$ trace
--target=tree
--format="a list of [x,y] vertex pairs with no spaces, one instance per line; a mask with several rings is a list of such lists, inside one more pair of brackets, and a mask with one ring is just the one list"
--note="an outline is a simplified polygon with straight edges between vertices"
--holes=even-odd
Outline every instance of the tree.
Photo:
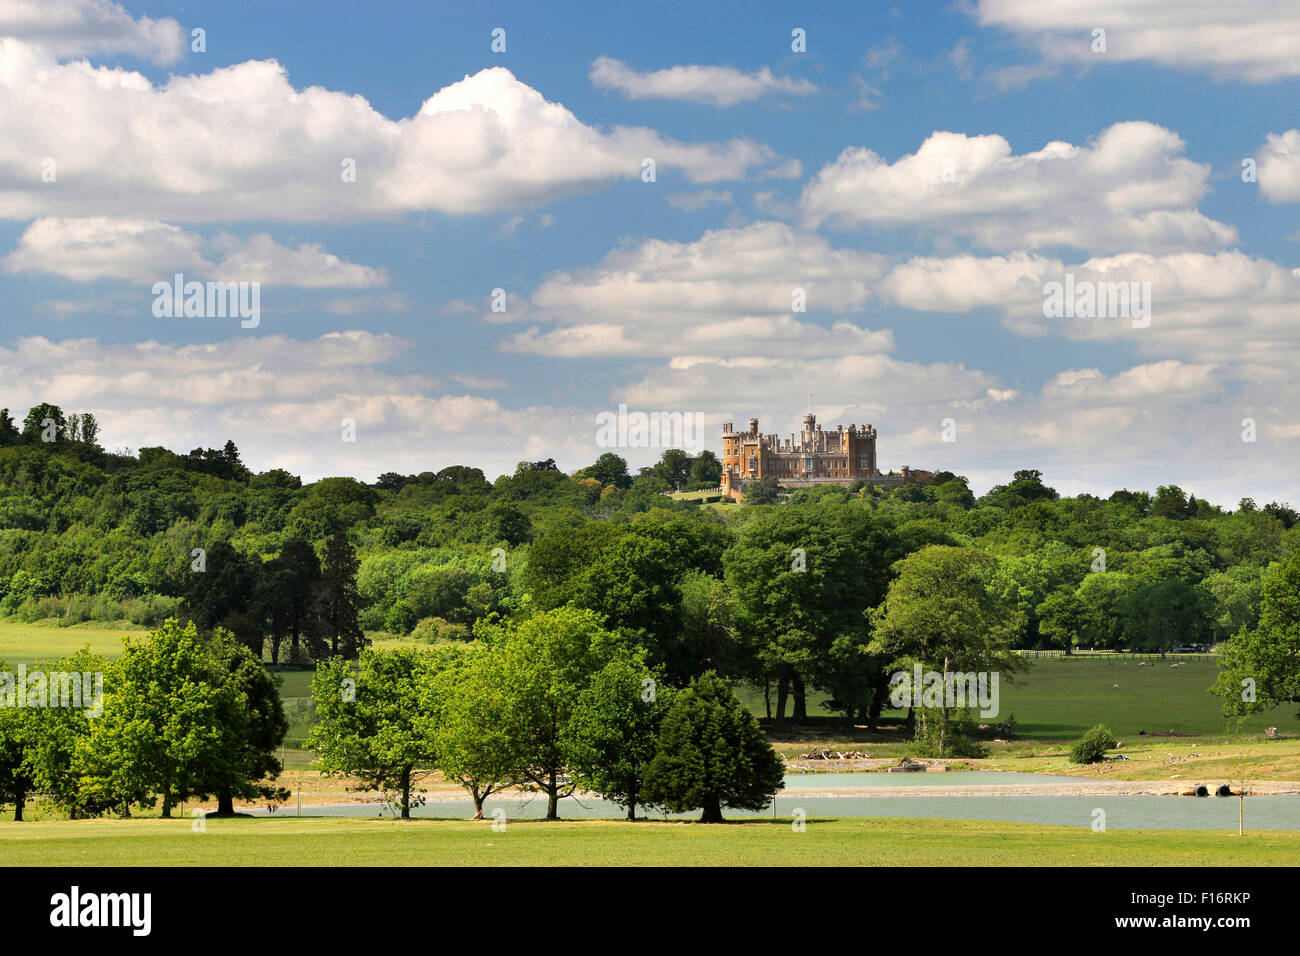
[[[40,403],[30,409],[24,420],[22,436],[25,441],[32,443],[44,443],[46,434],[52,434],[56,440],[63,435],[66,423],[64,414],[59,406],[46,403]],[[46,425],[51,422],[52,430]]]
[[[885,600],[871,613],[877,630],[871,647],[903,664],[917,663],[942,675],[946,692],[949,672],[1012,673],[1025,665],[1009,646],[1016,626],[1014,609],[992,587],[998,561],[976,548],[929,545],[896,564],[898,575],[889,587]],[[940,755],[946,753],[953,701],[945,691],[939,712],[938,743]],[[918,737],[930,733],[923,720],[917,731]]]
[[356,789],[382,791],[387,799],[398,798],[402,819],[409,819],[413,793],[418,790],[419,781],[433,771],[437,763],[432,714],[424,708],[428,682],[435,679],[442,658],[433,651],[404,649],[382,651],[363,649],[354,667],[340,656],[318,666],[312,685],[318,722],[312,727],[304,746],[316,750],[323,771],[359,778],[361,785]]
[[5,447],[17,444],[20,439],[21,434],[16,426],[8,408],[2,408],[0,412],[0,447]]
[[98,447],[99,424],[93,413],[87,412],[81,415],[78,439],[81,443],[94,447]]
[[348,477],[324,478],[311,487],[305,498],[295,505],[290,516],[290,527],[293,532],[312,541],[326,540],[340,530],[346,531],[359,522],[373,517],[377,492],[365,484]]
[[322,561],[318,600],[320,625],[317,631],[322,641],[328,640],[330,656],[342,656],[347,659],[354,659],[367,641],[357,620],[361,601],[356,582],[359,563],[344,531],[338,531],[330,538]]
[[571,771],[583,787],[627,808],[627,820],[636,820],[636,806],[643,801],[644,780],[655,753],[659,728],[671,697],[669,689],[660,685],[639,655],[622,655],[611,660],[581,693],[564,735],[562,745]]
[[515,755],[504,718],[509,706],[491,648],[483,643],[468,645],[460,654],[448,658],[448,663],[426,687],[423,708],[435,716],[434,743],[437,766],[447,779],[456,781],[469,793],[474,805],[474,819],[483,819],[483,802],[492,795],[514,784],[517,771]]
[[576,790],[577,781],[566,778],[567,756],[564,744],[566,731],[584,688],[618,649],[618,643],[594,611],[565,607],[535,615],[521,622],[479,626],[479,637],[489,643],[490,651],[485,658],[485,677],[500,688],[498,699],[503,746],[522,788],[539,790],[547,795],[547,820],[558,819],[558,801]]
[[[84,739],[96,722],[99,711],[93,699],[88,705],[83,697],[83,708],[51,707],[23,709],[0,708],[0,727],[4,726],[6,716],[18,722],[7,731],[0,728],[0,739],[15,740],[14,731],[22,753],[18,767],[21,784],[26,784],[26,793],[39,793],[74,819],[106,809],[111,805],[93,799],[83,791],[80,770],[76,757]],[[38,662],[32,670],[106,676],[112,675],[108,660],[83,648],[71,655],[55,661]],[[10,792],[16,803],[16,819],[21,819],[22,795]],[[102,707],[104,702],[102,696],[97,703]],[[112,690],[111,681],[105,689]],[[6,771],[0,767],[0,777]]]
[[215,794],[218,801],[217,816],[235,816],[234,799],[252,800],[257,797],[273,800],[286,800],[290,791],[272,784],[283,768],[276,754],[289,728],[279,691],[279,679],[270,675],[258,657],[226,630],[219,628],[205,646],[214,663],[218,675],[224,676],[224,686],[235,691],[228,699],[233,706],[225,716],[227,745],[231,751],[212,777],[195,786],[195,795]]
[[218,627],[226,628],[260,658],[263,641],[261,627],[257,620],[255,594],[260,561],[243,555],[227,541],[218,541],[206,550],[201,571],[190,565],[183,570],[183,612],[197,627],[200,634],[209,635]]
[[231,725],[231,719],[243,702],[227,673],[222,673],[200,640],[193,621],[184,626],[171,618],[142,641],[124,637],[124,652],[114,666],[103,711],[77,749],[83,788],[90,798],[106,805],[155,804],[160,797],[164,819],[180,801],[204,791],[211,780],[229,779],[238,768],[240,749],[235,742],[243,727]]
[[1080,645],[1088,632],[1089,617],[1087,608],[1074,590],[1062,589],[1051,592],[1038,606],[1037,613],[1040,620],[1039,629],[1042,636],[1063,649],[1068,656],[1073,648]]
[[605,485],[612,485],[619,489],[626,489],[631,487],[632,481],[626,460],[613,452],[605,452],[598,457],[595,463],[574,473],[573,478],[593,478]]
[[[31,751],[35,744],[34,714],[38,711],[8,705],[0,703],[0,803],[13,803],[15,808],[14,822],[22,822],[27,798],[36,786],[31,765]],[[0,660],[0,674],[10,673],[6,664]]]
[[694,680],[687,689],[675,693],[661,726],[655,753],[646,774],[642,798],[677,813],[700,808],[702,823],[723,822],[722,807],[761,811],[783,785],[783,764],[767,742],[757,722],[735,696],[727,682],[710,671]]
[[775,476],[767,475],[749,482],[745,487],[743,492],[745,505],[770,505],[779,503],[780,488]]
[[1244,716],[1269,710],[1286,703],[1300,703],[1300,550],[1296,550],[1286,561],[1272,564],[1264,575],[1260,601],[1259,624],[1253,629],[1243,628],[1220,648],[1219,674],[1212,690],[1223,702],[1223,711],[1226,716]]
[[865,658],[870,637],[866,612],[884,598],[892,561],[898,556],[899,544],[887,522],[858,505],[812,504],[785,506],[747,522],[737,542],[723,554],[726,582],[736,601],[741,632],[756,645],[767,675],[777,681],[777,721],[784,721],[787,692],[794,691],[794,720],[807,718],[805,687],[812,682],[835,691],[835,706],[850,718],[872,707],[873,662]]
[[1196,510],[1194,504],[1189,504],[1188,497],[1178,485],[1170,485],[1159,487],[1150,509],[1151,516],[1175,519],[1179,519],[1194,515]]
[[722,473],[722,463],[711,450],[705,449],[691,460],[690,471],[690,481],[688,487],[703,489],[715,488],[719,486]]
[[691,457],[687,452],[681,449],[671,448],[663,451],[660,461],[653,467],[653,473],[667,481],[676,490],[682,490],[685,486],[691,472]]
[[309,647],[315,643],[313,635],[320,620],[313,614],[313,606],[319,591],[322,574],[320,561],[310,541],[296,536],[286,540],[278,557],[264,565],[258,577],[257,606],[271,633],[271,657],[273,665],[278,663],[281,643],[286,634],[290,637],[290,661],[295,665],[301,663],[303,637]]

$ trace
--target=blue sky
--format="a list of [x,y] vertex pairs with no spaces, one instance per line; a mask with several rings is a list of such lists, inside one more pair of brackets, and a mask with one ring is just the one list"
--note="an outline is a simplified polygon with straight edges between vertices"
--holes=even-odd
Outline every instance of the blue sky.
[[[59,19],[16,0],[0,2],[0,359],[11,409],[44,400],[100,414],[109,446],[240,444],[249,463],[314,476],[479,465],[492,477],[522,459],[553,457],[570,470],[597,456],[595,415],[618,407],[700,413],[715,451],[720,423],[760,416],[765,431],[792,432],[810,393],[823,423],[874,422],[882,467],[951,468],[982,490],[1022,467],[1040,467],[1059,489],[1099,493],[1171,482],[1228,505],[1243,497],[1292,499],[1300,416],[1292,370],[1300,347],[1296,250],[1300,141],[1295,111],[1300,12],[1280,3],[1233,11],[1208,2],[1126,4],[1023,0],[885,5],[692,4],[140,3],[64,0]],[[179,271],[194,279],[261,282],[261,320],[155,317],[151,286]],[[1151,323],[1139,329],[1123,317],[1043,318],[1043,285],[1069,272],[1081,280],[1151,283]],[[357,159],[357,182],[343,184],[336,172],[346,157]],[[496,288],[509,294],[504,316],[489,309]],[[647,464],[655,450],[622,449],[633,464]],[[807,312],[791,312],[792,289],[805,289]],[[1258,182],[1241,181],[1245,157],[1257,163]],[[342,419],[356,421],[356,442],[340,440]],[[491,51],[493,29],[505,29],[506,52]],[[805,30],[806,52],[792,51],[792,29]],[[656,159],[655,182],[641,180],[644,158]],[[205,30],[206,51],[191,50],[193,29]]]

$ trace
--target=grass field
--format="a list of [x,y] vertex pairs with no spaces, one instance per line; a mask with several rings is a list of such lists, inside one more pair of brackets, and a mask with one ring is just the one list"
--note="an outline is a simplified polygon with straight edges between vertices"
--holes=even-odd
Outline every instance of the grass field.
[[124,622],[90,623],[61,627],[51,619],[29,624],[10,620],[0,621],[0,660],[12,665],[30,664],[39,659],[49,659],[68,655],[88,644],[92,652],[115,656],[120,653],[122,636],[129,634],[146,634],[148,629]]
[[[1202,772],[1230,771],[1245,756],[1262,758],[1260,779],[1300,779],[1300,752],[1293,753],[1280,742],[1260,743],[1259,753],[1236,746],[1205,747],[1239,738],[1244,742],[1257,741],[1265,728],[1275,725],[1284,736],[1300,737],[1300,722],[1292,708],[1281,708],[1233,726],[1221,715],[1218,699],[1206,692],[1218,672],[1213,658],[1194,656],[1140,666],[1136,660],[1083,657],[1033,660],[1028,671],[1001,683],[999,719],[1016,718],[1017,738],[1010,746],[993,745],[995,763],[1010,769],[1064,772],[1064,750],[1051,745],[1075,740],[1096,723],[1104,722],[1125,741],[1135,759],[1122,766],[1110,763],[1097,771],[1128,779],[1169,776],[1155,768],[1171,751],[1183,759],[1203,761]],[[0,659],[14,665],[69,653],[88,643],[93,650],[115,656],[123,635],[145,631],[127,624],[58,626],[0,621]],[[774,736],[774,745],[789,758],[817,746],[864,750],[881,757],[902,754],[909,743],[896,727],[873,733],[847,728],[820,704],[825,694],[813,688],[808,693],[809,716],[825,718]],[[286,768],[305,768],[313,756],[299,748],[311,722],[310,671],[277,669],[290,726],[284,750]],[[764,714],[761,689],[742,685],[738,691],[753,713]],[[1180,737],[1143,738],[1141,732],[1185,734],[1203,738],[1199,755]],[[376,634],[376,647],[411,646],[412,641]],[[885,718],[901,718],[901,712],[885,711]]]
[[221,865],[225,866],[634,865],[698,866],[703,865],[830,866],[894,865],[1177,866],[1300,866],[1300,832],[1275,831],[1246,834],[1194,831],[1111,831],[978,821],[809,819],[804,832],[795,832],[788,821],[708,825],[646,821],[512,821],[501,831],[493,831],[489,822],[415,820],[409,822],[343,819],[263,820],[207,820],[204,832],[192,832],[193,821],[133,820],[0,823],[0,857],[8,866],[158,866]]
[[[1220,736],[1231,733],[1259,734],[1272,725],[1282,733],[1300,735],[1300,720],[1295,717],[1296,707],[1283,707],[1232,726],[1222,715],[1220,700],[1207,692],[1218,674],[1215,662],[1207,657],[1181,657],[1175,667],[1172,661],[1154,661],[1142,668],[1135,660],[1081,658],[1032,660],[1030,669],[1000,683],[999,722],[1015,716],[1018,738],[1043,741],[1076,739],[1096,723],[1105,723],[1119,736],[1136,736],[1139,731]],[[755,714],[765,713],[761,688],[741,687],[742,698]],[[809,716],[825,716],[829,713],[821,704],[826,694],[817,690],[808,691]],[[902,717],[901,712],[885,711],[885,717]]]

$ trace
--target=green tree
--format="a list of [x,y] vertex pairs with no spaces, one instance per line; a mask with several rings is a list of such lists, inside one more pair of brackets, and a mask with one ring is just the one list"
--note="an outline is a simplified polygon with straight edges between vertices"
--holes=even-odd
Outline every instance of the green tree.
[[[59,406],[46,403],[41,403],[31,408],[23,421],[22,434],[24,440],[31,443],[43,443],[45,434],[52,434],[56,440],[63,435],[67,419]],[[52,423],[48,427],[46,422]],[[52,432],[48,429],[52,426]]]
[[657,681],[638,655],[622,655],[611,660],[581,692],[562,741],[569,768],[581,786],[627,808],[627,820],[636,820],[636,806],[641,803],[645,777],[656,750],[658,732],[672,692]]
[[383,792],[386,800],[397,799],[402,819],[409,819],[412,800],[420,781],[437,767],[433,713],[424,708],[428,682],[435,680],[441,661],[437,654],[426,650],[401,649],[380,651],[368,648],[362,651],[354,667],[340,656],[318,666],[311,686],[318,720],[309,733],[304,747],[316,750],[322,770],[356,778],[362,782],[357,789]]
[[[31,764],[32,752],[36,744],[35,710],[17,707],[0,699],[0,803],[13,803],[15,808],[14,822],[22,822],[27,799],[35,787],[34,771]],[[0,660],[0,676],[12,673],[4,662]]]
[[1244,628],[1220,647],[1219,674],[1212,690],[1223,702],[1223,710],[1226,716],[1243,716],[1267,711],[1283,704],[1300,703],[1300,550],[1296,550],[1286,561],[1272,564],[1263,577],[1258,626],[1253,629]]
[[481,642],[468,646],[445,667],[427,687],[423,705],[427,712],[435,715],[434,746],[438,768],[447,779],[456,781],[469,793],[474,805],[474,819],[482,819],[484,801],[492,795],[514,784],[518,770],[515,747],[506,720],[510,698],[500,680],[500,670],[493,649]]
[[775,476],[767,475],[751,481],[744,487],[743,496],[744,503],[748,505],[773,505],[778,503],[781,489]]
[[705,449],[691,460],[688,488],[709,489],[719,487],[722,473],[722,463],[711,450]]
[[633,482],[629,472],[626,460],[612,452],[605,452],[598,457],[595,463],[574,473],[573,478],[593,478],[605,485],[612,485],[617,488],[624,489],[630,488]]
[[356,582],[359,563],[345,531],[338,531],[329,539],[321,565],[321,577],[318,596],[319,626],[316,631],[322,641],[328,641],[330,657],[342,656],[347,659],[355,659],[367,642],[358,621],[361,601]]
[[643,799],[676,812],[701,809],[701,822],[723,822],[723,807],[761,811],[783,785],[783,763],[767,742],[755,718],[746,710],[723,679],[710,671],[693,681],[689,687],[674,694],[661,726],[654,756],[647,771],[643,789]]
[[537,614],[520,622],[480,626],[480,638],[489,643],[491,651],[486,657],[489,678],[500,686],[501,724],[509,761],[515,768],[515,775],[525,789],[534,789],[547,795],[547,820],[558,819],[558,800],[573,793],[578,783],[566,775],[567,755],[564,744],[566,731],[584,688],[617,650],[618,644],[596,612],[566,606]]
[[83,786],[90,799],[110,806],[140,802],[151,807],[161,798],[163,818],[170,817],[173,808],[183,799],[204,792],[209,781],[233,777],[241,750],[236,740],[243,727],[231,725],[231,716],[243,703],[237,689],[219,669],[201,641],[193,622],[184,626],[171,618],[144,639],[123,638],[124,650],[113,670],[101,717],[97,718],[78,750]]
[[283,768],[277,754],[288,729],[279,689],[279,679],[270,674],[257,656],[225,630],[219,628],[208,642],[206,648],[216,666],[217,673],[225,678],[224,687],[235,691],[229,699],[234,707],[226,714],[228,759],[218,766],[218,773],[195,788],[196,795],[214,794],[218,800],[217,816],[234,816],[234,799],[250,800],[260,797],[270,800],[286,800],[290,791],[273,783]]
[[[925,669],[942,674],[946,689],[950,672],[1012,673],[1025,665],[1009,646],[1016,627],[1014,608],[994,590],[997,560],[974,547],[932,546],[924,548],[896,564],[898,575],[890,585],[885,600],[871,613],[876,626],[873,649],[905,665],[919,662]],[[952,703],[946,692],[939,713],[938,745],[941,755],[947,752]],[[929,734],[924,719],[918,729],[918,738]]]

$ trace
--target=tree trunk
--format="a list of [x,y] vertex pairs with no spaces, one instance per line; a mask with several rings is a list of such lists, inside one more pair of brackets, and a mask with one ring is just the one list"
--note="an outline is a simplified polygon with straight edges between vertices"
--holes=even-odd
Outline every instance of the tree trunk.
[[290,664],[297,665],[300,661],[300,630],[296,621],[292,628],[291,637]]
[[483,820],[483,809],[484,797],[480,795],[479,791],[475,788],[471,792],[475,810],[473,820]]
[[271,643],[272,666],[277,666],[281,646],[283,638],[282,634],[278,632],[273,632]]
[[949,698],[947,690],[948,686],[947,678],[948,674],[949,658],[945,655],[943,666],[943,682],[942,693],[941,722],[939,730],[939,753],[940,757],[946,756],[947,735],[949,720]]
[[410,817],[411,787],[411,768],[408,767],[403,770],[401,775],[402,797],[402,803],[401,818],[408,821]]
[[797,722],[807,722],[806,688],[804,681],[796,676],[793,680],[794,707],[793,720]]
[[549,782],[549,786],[547,790],[548,798],[548,806],[546,819],[549,821],[558,820],[558,791],[557,772],[553,768],[548,775]]
[[785,718],[786,705],[789,691],[788,677],[782,676],[778,678],[778,689],[777,693],[778,699],[777,706],[776,721],[777,725],[784,724]]
[[225,817],[231,817],[235,815],[233,804],[233,794],[227,789],[218,793],[218,806],[216,812],[216,816]]
[[21,790],[15,794],[15,807],[14,822],[23,822],[23,815],[25,804],[25,791]]
[[719,823],[724,822],[719,799],[716,795],[709,795],[704,798],[704,803],[700,820],[703,823]]
[[764,698],[766,717],[770,723],[772,718],[771,693],[771,683],[769,678],[764,678]]
[[635,821],[636,817],[635,810],[638,793],[634,788],[628,795],[628,806],[627,821]]
[[164,794],[161,814],[161,818],[166,819],[170,819],[173,802],[173,798],[169,788]]

